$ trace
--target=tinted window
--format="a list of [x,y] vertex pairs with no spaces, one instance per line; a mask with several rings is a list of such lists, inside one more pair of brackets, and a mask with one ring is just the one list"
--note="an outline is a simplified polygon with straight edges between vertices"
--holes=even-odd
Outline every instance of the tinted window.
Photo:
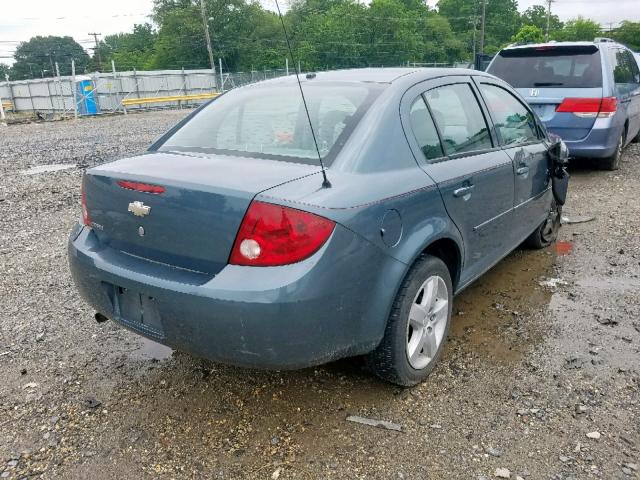
[[410,120],[412,129],[418,144],[427,159],[434,159],[442,157],[443,153],[439,138],[434,124],[430,114],[422,97],[418,97],[412,105],[410,113]]
[[638,70],[638,65],[632,53],[626,50],[616,48],[612,48],[607,50],[610,65],[613,70],[614,82],[617,84],[621,84],[625,85],[630,84],[640,83],[640,73]]
[[489,68],[488,72],[501,78],[516,88],[549,87],[592,88],[602,86],[602,74],[601,59],[599,51],[595,46],[563,47],[546,46],[535,48],[520,48],[504,50],[499,53]]
[[436,123],[441,133],[446,155],[492,148],[492,144],[485,120],[476,98],[470,86],[466,84],[456,84],[439,87],[426,92],[425,97],[433,114]]
[[500,87],[488,84],[481,84],[480,88],[490,110],[494,120],[495,126],[500,136],[503,145],[511,145],[529,142],[538,140],[538,136],[535,119],[532,113],[515,97],[511,93]]
[[[289,85],[257,85],[231,91],[210,104],[179,129],[161,146],[160,150],[183,150],[242,155],[312,163],[317,162],[317,155],[311,131],[297,86]],[[315,85],[304,85],[305,95],[321,155],[325,158],[335,156],[358,120],[383,87],[376,85],[319,83]]]

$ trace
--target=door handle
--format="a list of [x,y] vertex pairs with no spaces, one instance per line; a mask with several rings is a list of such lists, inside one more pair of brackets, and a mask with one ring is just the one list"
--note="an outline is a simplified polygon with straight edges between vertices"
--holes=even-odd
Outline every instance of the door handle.
[[525,166],[527,165],[519,167],[516,171],[517,175],[522,176],[523,176],[529,173],[530,169],[529,166]]
[[459,197],[463,197],[471,193],[474,188],[473,184],[469,185],[467,185],[463,187],[461,187],[453,191],[453,193],[454,197],[458,198]]

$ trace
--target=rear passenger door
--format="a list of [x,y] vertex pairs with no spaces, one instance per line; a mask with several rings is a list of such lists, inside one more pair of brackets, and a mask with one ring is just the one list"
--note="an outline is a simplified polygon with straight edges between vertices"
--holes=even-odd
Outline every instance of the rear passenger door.
[[523,240],[546,218],[549,209],[550,165],[547,146],[542,132],[532,111],[505,86],[487,77],[474,77],[485,101],[494,125],[499,144],[513,161],[515,175],[514,224],[514,241],[518,242]]
[[610,65],[613,70],[613,74],[615,93],[619,103],[619,107],[625,111],[627,117],[623,120],[629,119],[627,141],[631,140],[640,127],[640,74],[637,63],[631,52],[621,47],[614,46],[607,49]]
[[513,168],[510,158],[496,145],[481,105],[478,100],[478,92],[469,76],[428,81],[414,87],[405,94],[402,106],[409,112],[403,120],[409,141],[422,168],[437,184],[449,215],[462,234],[465,249],[464,264],[460,280],[462,286],[482,273],[504,256],[513,246],[510,241],[514,192]]
[[640,130],[640,69],[636,60],[632,52],[624,48],[621,55],[625,68],[628,72],[626,76],[628,81],[627,87],[629,91],[629,125],[627,141],[631,140],[637,135]]

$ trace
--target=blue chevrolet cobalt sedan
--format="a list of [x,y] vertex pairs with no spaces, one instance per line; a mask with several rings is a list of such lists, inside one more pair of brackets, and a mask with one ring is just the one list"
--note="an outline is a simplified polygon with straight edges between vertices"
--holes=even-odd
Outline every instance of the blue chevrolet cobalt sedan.
[[559,139],[550,137],[523,99],[503,81],[482,72],[451,69],[365,69],[309,74],[301,78],[308,115],[295,76],[267,81],[230,91],[192,113],[152,145],[146,154],[91,168],[85,174],[82,187],[82,221],[73,229],[69,243],[69,260],[76,287],[102,320],[109,318],[142,335],[172,347],[224,363],[278,369],[306,367],[349,356],[365,355],[371,370],[384,379],[402,385],[415,385],[427,376],[442,353],[451,320],[452,298],[524,241],[541,249],[556,240],[568,177],[561,166],[567,150]]

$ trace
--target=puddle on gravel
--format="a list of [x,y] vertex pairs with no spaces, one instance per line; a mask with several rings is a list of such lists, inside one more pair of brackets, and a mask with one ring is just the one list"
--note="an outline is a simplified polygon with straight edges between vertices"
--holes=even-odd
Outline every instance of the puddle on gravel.
[[449,337],[449,354],[478,355],[491,358],[498,362],[511,362],[517,360],[534,345],[542,341],[545,330],[539,318],[551,299],[552,292],[539,286],[539,278],[550,274],[556,255],[548,250],[535,251],[527,250],[516,250],[454,299],[453,320]]

